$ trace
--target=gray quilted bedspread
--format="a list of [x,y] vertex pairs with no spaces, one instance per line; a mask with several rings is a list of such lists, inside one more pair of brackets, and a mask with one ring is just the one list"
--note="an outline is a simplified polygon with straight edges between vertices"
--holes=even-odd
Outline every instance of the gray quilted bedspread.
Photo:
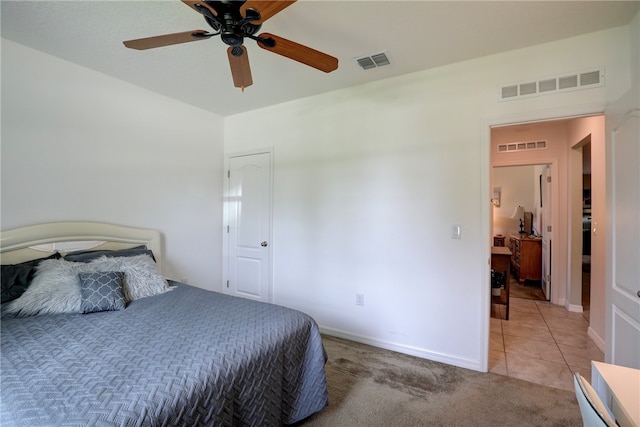
[[197,425],[234,426],[238,425],[271,426],[294,423],[324,408],[328,403],[324,350],[316,323],[304,313],[283,307],[229,296],[179,284],[176,289],[163,294],[134,301],[125,310],[78,315],[53,315],[23,318],[3,318],[1,325],[1,383],[0,424],[4,426],[193,426]]

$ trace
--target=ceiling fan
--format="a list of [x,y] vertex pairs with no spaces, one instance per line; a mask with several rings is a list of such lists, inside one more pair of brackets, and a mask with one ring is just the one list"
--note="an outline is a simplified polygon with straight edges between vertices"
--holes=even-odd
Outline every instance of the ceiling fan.
[[328,73],[338,68],[338,59],[309,47],[269,33],[256,34],[264,22],[295,2],[296,0],[287,1],[249,0],[180,0],[203,16],[205,20],[214,31],[196,30],[125,41],[123,42],[126,47],[139,50],[143,50],[206,39],[219,35],[224,43],[228,45],[227,54],[229,60],[234,86],[243,89],[253,84],[247,50],[243,43],[245,38],[253,39],[262,48]]

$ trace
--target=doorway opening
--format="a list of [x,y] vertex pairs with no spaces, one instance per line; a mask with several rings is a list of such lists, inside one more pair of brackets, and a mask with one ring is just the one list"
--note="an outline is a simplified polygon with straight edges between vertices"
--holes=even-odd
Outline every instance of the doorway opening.
[[[603,352],[605,347],[602,331],[607,320],[605,298],[607,278],[604,269],[607,252],[606,241],[606,195],[607,191],[605,165],[609,148],[605,143],[604,114],[596,112],[573,116],[571,110],[558,118],[522,117],[521,121],[501,122],[494,120],[488,123],[488,151],[485,158],[489,161],[487,192],[493,203],[495,198],[505,196],[493,184],[494,169],[499,166],[518,166],[536,164],[549,164],[551,171],[551,231],[555,237],[548,248],[551,283],[549,302],[514,299],[509,320],[504,318],[494,319],[494,304],[491,304],[489,324],[489,372],[499,372],[502,362],[508,360],[509,350],[506,344],[505,325],[522,322],[522,317],[531,314],[522,306],[534,304],[542,316],[553,311],[552,323],[560,321],[563,331],[570,326],[563,323],[563,319],[574,319],[576,324],[582,323],[580,330],[573,331],[565,337],[557,337],[552,333],[554,340],[579,340],[587,339]],[[583,174],[583,147],[589,157],[591,174],[587,183]],[[589,201],[592,215],[591,224],[583,224],[584,203]],[[489,232],[486,238],[492,242],[494,237],[493,214],[494,207],[489,207]],[[589,225],[589,258],[583,258],[583,239]],[[522,334],[519,339],[536,341],[535,335]],[[503,351],[494,342],[500,342],[497,331],[502,331]],[[590,191],[590,200],[584,198]],[[530,325],[533,319],[524,319]],[[583,275],[583,270],[588,270],[588,275]],[[537,150],[539,141],[543,147]]]
[[571,199],[572,213],[572,230],[575,236],[572,240],[572,244],[581,248],[580,256],[576,252],[572,258],[573,270],[571,288],[576,286],[577,290],[572,292],[574,296],[574,304],[581,307],[585,317],[588,321],[590,316],[591,294],[592,248],[592,184],[591,161],[592,135],[589,134],[573,145],[571,152],[572,169],[576,169],[572,174],[572,181],[577,184]]
[[537,300],[550,300],[551,291],[551,223],[552,219],[551,190],[547,177],[551,176],[551,163],[511,166],[493,166],[492,171],[493,192],[500,195],[500,203],[494,203],[492,225],[494,246],[498,243],[507,247],[511,251],[510,297]]
[[[519,233],[518,220],[512,218],[515,207],[523,206],[525,212],[532,212],[535,235],[543,238],[543,269],[541,280],[546,299],[553,304],[563,306],[570,311],[581,312],[594,309],[592,301],[599,301],[596,309],[604,311],[599,298],[594,299],[593,295],[604,283],[603,274],[598,275],[604,262],[604,251],[593,247],[593,238],[596,234],[597,222],[591,222],[592,209],[602,212],[604,208],[604,187],[602,173],[605,164],[600,155],[592,157],[593,137],[599,150],[603,145],[604,135],[603,115],[586,116],[517,124],[491,126],[490,165],[490,194],[500,197],[500,208],[493,203],[490,229],[492,238],[497,234],[505,234],[505,245],[509,244],[508,233]],[[507,184],[495,184],[495,178],[500,176],[501,170],[525,166],[535,168],[533,173],[525,169],[507,179]]]

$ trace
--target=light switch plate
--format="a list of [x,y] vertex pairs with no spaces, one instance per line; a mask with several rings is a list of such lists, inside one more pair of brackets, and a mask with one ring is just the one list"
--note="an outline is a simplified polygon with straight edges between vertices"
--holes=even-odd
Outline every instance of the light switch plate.
[[452,225],[451,230],[451,238],[454,239],[461,239],[461,226],[459,225]]

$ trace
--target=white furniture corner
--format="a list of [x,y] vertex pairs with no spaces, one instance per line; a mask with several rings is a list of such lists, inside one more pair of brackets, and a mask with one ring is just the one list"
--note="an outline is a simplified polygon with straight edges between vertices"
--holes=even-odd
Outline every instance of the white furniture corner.
[[592,361],[592,367],[591,384],[602,401],[621,427],[625,427],[629,426],[640,427],[640,370],[632,368],[600,362]]

